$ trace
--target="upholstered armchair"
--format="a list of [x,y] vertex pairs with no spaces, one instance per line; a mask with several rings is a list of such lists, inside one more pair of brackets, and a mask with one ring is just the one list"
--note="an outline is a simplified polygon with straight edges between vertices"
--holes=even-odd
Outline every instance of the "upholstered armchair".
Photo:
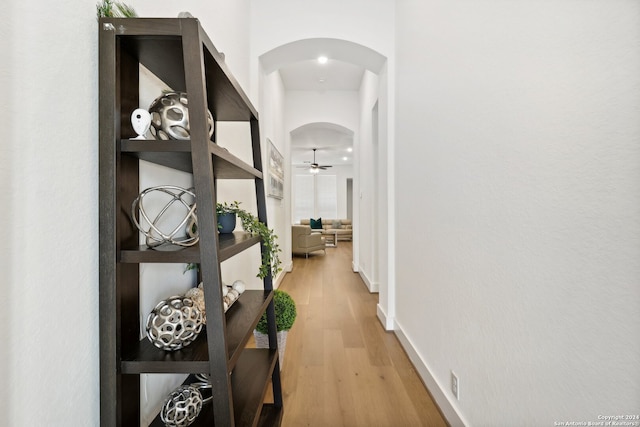
[[311,229],[309,225],[292,225],[292,254],[303,254],[307,257],[310,252],[321,250],[325,251],[325,243],[324,239],[320,233],[311,233]]

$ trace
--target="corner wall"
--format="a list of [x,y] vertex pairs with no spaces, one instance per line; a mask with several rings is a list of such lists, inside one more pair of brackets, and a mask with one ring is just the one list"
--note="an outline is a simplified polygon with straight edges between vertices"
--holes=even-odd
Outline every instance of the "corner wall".
[[[440,405],[455,410],[468,426],[548,426],[558,422],[598,422],[599,416],[640,413],[640,179],[640,4],[636,1],[478,1],[412,0],[397,3],[396,207],[397,223],[397,324],[416,361],[440,389]],[[461,397],[456,401],[450,390],[450,370],[458,374]]]
[[[274,229],[275,233],[278,237],[278,243],[282,251],[280,257],[284,271],[291,271],[292,267],[290,214],[291,208],[291,189],[292,183],[290,177],[290,157],[288,140],[289,136],[284,130],[285,89],[279,71],[275,71],[267,75],[260,74],[260,89],[262,93],[259,100],[260,124],[261,138],[263,142],[263,162],[265,174],[265,189],[268,195],[268,153],[269,149],[267,139],[271,141],[283,157],[285,178],[284,183],[284,196],[282,200],[267,196],[267,205],[269,221],[269,227]],[[278,285],[284,276],[283,272],[276,279],[274,285]]]
[[379,256],[380,248],[379,249],[380,232],[379,228],[380,214],[377,206],[381,193],[378,180],[381,172],[379,168],[380,148],[380,140],[382,136],[378,134],[379,110],[378,104],[379,90],[379,77],[368,70],[364,73],[359,92],[359,137],[357,141],[358,162],[356,170],[358,174],[358,193],[354,197],[354,204],[358,205],[357,211],[359,215],[357,223],[359,256],[354,262],[358,262],[357,269],[365,284],[370,292],[379,292],[380,288],[379,268],[381,263],[386,264],[386,259],[381,260]]

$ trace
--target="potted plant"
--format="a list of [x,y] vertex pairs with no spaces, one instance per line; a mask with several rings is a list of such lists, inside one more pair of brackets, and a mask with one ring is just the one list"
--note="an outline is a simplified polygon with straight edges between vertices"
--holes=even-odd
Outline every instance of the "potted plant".
[[111,0],[103,0],[96,4],[97,14],[98,18],[104,17],[119,18],[130,18],[137,17],[137,14],[134,8],[124,3],[119,2]]
[[236,215],[239,209],[239,202],[235,201],[231,203],[224,202],[224,203],[216,203],[216,212],[219,232],[223,234],[230,233],[234,231],[236,224]]
[[[262,251],[262,260],[257,277],[264,279],[270,272],[274,277],[282,270],[279,255],[281,251],[277,242],[277,235],[256,217],[239,207],[240,202],[235,201],[231,203],[216,203],[216,214],[218,218],[218,229],[220,230],[224,225],[220,223],[221,216],[228,215],[233,218],[233,227],[229,233],[235,229],[236,215],[241,219],[242,225],[246,232],[254,234],[258,234],[261,238],[264,251]],[[194,269],[198,270],[197,264],[192,263],[187,265],[185,271]],[[192,231],[196,233],[197,227],[197,223]]]
[[[264,279],[270,272],[274,277],[282,270],[279,255],[281,251],[277,242],[277,235],[256,217],[239,207],[240,202],[235,201],[231,203],[216,203],[216,214],[218,217],[218,228],[221,229],[220,218],[222,214],[231,214],[234,223],[233,228],[235,228],[235,223],[236,215],[241,219],[242,225],[245,231],[252,234],[257,234],[261,237],[263,249],[262,254],[262,261],[257,275],[260,279]],[[194,269],[198,269],[197,264],[192,263],[187,265],[185,271]]]
[[[297,314],[295,303],[293,299],[287,292],[275,289],[273,299],[276,322],[277,338],[279,353],[280,367],[282,368],[287,335],[295,321]],[[268,331],[267,316],[265,311],[259,321],[254,332],[254,336],[257,348],[269,348]]]

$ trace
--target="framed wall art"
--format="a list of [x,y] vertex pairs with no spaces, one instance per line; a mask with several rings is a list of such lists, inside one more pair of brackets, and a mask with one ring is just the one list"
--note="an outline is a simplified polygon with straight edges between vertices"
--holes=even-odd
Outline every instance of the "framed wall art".
[[268,196],[273,198],[282,199],[284,195],[284,160],[282,156],[270,139],[267,138],[268,146]]

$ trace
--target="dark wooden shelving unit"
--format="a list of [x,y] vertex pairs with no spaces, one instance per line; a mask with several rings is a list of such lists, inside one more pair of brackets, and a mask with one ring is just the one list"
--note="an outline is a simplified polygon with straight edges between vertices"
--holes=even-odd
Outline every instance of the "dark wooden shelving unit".
[[[214,399],[206,404],[193,426],[278,426],[283,418],[271,274],[264,279],[264,290],[246,290],[225,314],[222,303],[220,263],[262,242],[259,237],[243,232],[221,235],[217,233],[216,202],[216,179],[246,179],[255,181],[258,219],[266,224],[266,210],[257,112],[228,69],[222,57],[195,18],[157,19],[121,19],[103,18],[99,20],[100,120],[100,324],[101,426],[136,426],[140,419],[140,375],[154,373],[210,374]],[[157,348],[145,338],[140,337],[140,263],[198,263],[205,293],[207,325],[194,342],[178,351],[168,352]],[[130,205],[140,192],[138,175],[140,159],[192,174],[197,205],[199,244],[188,248],[151,249],[139,245],[139,233],[129,218]],[[129,140],[135,136],[130,123],[130,113],[139,106],[139,67],[140,63],[175,91],[187,92],[189,97],[190,141]],[[249,165],[216,143],[216,126],[219,121],[243,121],[250,127],[253,165]],[[269,325],[270,349],[249,349],[245,347],[259,319],[266,312]],[[206,117],[207,108],[214,116],[214,141],[209,138]],[[263,403],[268,387],[272,387],[273,403]],[[158,414],[152,425],[163,425]],[[185,383],[196,381],[190,375]]]

